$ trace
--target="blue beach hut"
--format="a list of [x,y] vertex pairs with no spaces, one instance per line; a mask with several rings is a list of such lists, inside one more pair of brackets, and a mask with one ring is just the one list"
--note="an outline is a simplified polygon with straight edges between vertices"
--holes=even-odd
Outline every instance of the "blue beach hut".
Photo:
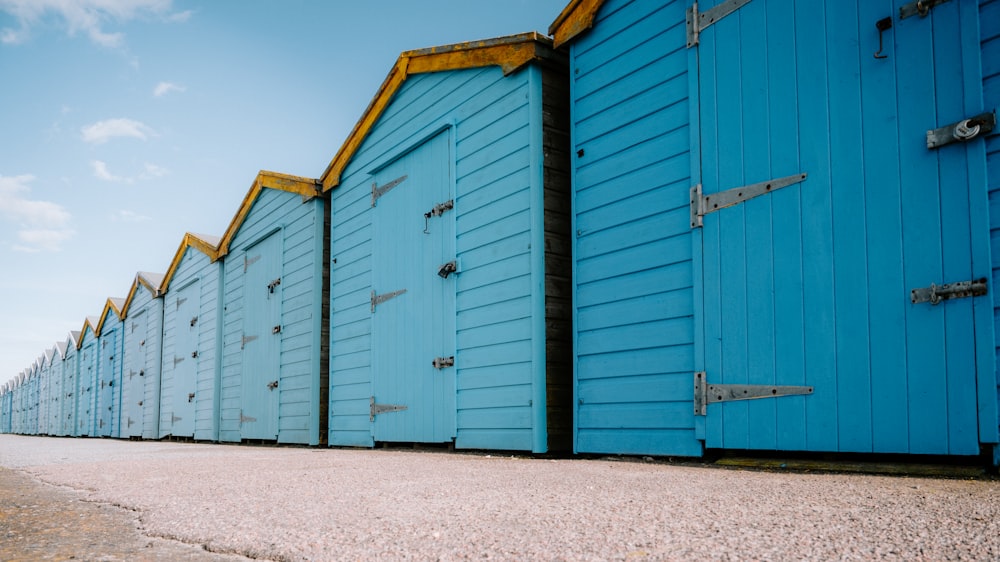
[[12,394],[9,381],[0,386],[0,433],[11,433],[12,403]]
[[570,433],[569,317],[568,174],[565,58],[542,35],[530,34],[403,52],[360,120],[321,178],[323,189],[332,196],[331,261],[330,444],[369,447],[381,442],[453,443],[458,448],[540,451],[568,449]]
[[48,434],[55,436],[65,435],[63,425],[62,414],[65,398],[63,389],[64,381],[65,359],[68,344],[64,341],[59,341],[55,344],[50,377],[50,409],[47,417],[49,421]]
[[986,157],[1000,148],[994,135],[1000,14],[997,2],[908,3],[751,1],[642,2],[588,0],[571,2],[549,30],[570,58],[572,128],[575,451],[699,456],[706,450],[747,450],[974,455],[998,449],[995,317],[990,239],[998,214],[992,211],[989,189],[1000,189],[1000,160]]
[[220,242],[217,254],[225,259],[222,318],[223,332],[220,441],[259,440],[314,445],[327,443],[326,419],[328,350],[324,318],[329,273],[328,256],[324,251],[329,230],[329,199],[322,194],[318,180],[263,171],[258,174]]
[[217,260],[218,237],[186,233],[163,279],[159,292],[164,300],[161,376],[158,436],[209,441],[218,441],[219,384],[221,339],[219,304],[222,299],[222,262]]
[[160,374],[162,358],[163,302],[158,291],[163,282],[164,275],[158,273],[138,272],[122,307],[123,321],[123,356],[121,400],[122,406],[121,437],[154,439],[158,437]]
[[70,331],[65,342],[66,352],[63,360],[62,383],[62,389],[60,415],[61,422],[60,435],[67,436],[75,436],[76,424],[78,365],[78,344],[80,340],[80,331]]
[[122,337],[123,327],[121,310],[124,304],[124,298],[109,298],[106,302],[95,329],[99,336],[99,350],[98,377],[99,381],[98,434],[103,437],[119,437],[121,416],[121,387],[123,355]]
[[98,339],[96,329],[100,317],[88,316],[84,322],[77,348],[78,363],[76,392],[77,396],[75,436],[86,437],[94,437],[99,435],[98,428],[98,406],[99,382],[98,373],[99,355]]

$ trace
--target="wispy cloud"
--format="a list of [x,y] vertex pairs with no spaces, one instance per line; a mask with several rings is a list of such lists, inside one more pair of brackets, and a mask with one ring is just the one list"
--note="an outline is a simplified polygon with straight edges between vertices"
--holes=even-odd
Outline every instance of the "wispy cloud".
[[155,97],[161,97],[171,92],[184,92],[186,88],[170,82],[160,82],[154,89],[153,93]]
[[32,28],[47,18],[51,18],[63,24],[69,35],[84,34],[93,42],[104,47],[117,48],[123,46],[125,38],[123,33],[105,31],[105,26],[109,23],[121,24],[138,18],[153,18],[168,22],[185,22],[193,15],[190,10],[178,12],[173,11],[173,0],[0,0],[0,10],[13,16],[19,23],[20,29],[3,28],[0,32],[0,42],[7,44],[24,43],[30,36]]
[[112,215],[112,219],[116,221],[136,223],[146,222],[152,220],[152,218],[129,210],[122,209]]
[[30,174],[16,176],[0,176],[0,216],[17,225],[17,238],[20,243],[12,246],[15,250],[28,252],[51,251],[58,251],[62,243],[72,237],[75,233],[69,226],[71,215],[65,208],[53,202],[30,199],[30,185],[36,178]]
[[143,140],[156,135],[152,128],[139,121],[125,118],[115,118],[102,121],[83,127],[81,131],[83,140],[90,143],[102,144],[116,137],[137,138]]
[[132,184],[138,181],[153,179],[165,176],[169,171],[165,168],[149,163],[145,163],[142,172],[135,176],[120,176],[112,173],[104,161],[94,160],[91,164],[94,176],[99,179],[111,182]]

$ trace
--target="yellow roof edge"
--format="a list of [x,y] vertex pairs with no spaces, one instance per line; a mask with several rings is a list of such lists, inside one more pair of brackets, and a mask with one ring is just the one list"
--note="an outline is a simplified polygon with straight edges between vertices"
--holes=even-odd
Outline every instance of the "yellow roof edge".
[[172,260],[157,291],[161,295],[167,292],[170,283],[186,251],[189,247],[197,249],[206,255],[213,262],[218,259],[218,254],[216,246],[193,233],[187,232],[184,236],[175,255]]
[[580,34],[592,28],[595,17],[604,0],[572,0],[564,9],[550,26],[548,31],[553,38],[553,47],[558,48],[570,41]]
[[109,311],[113,312],[118,316],[119,321],[123,320],[122,310],[125,299],[109,297],[106,302],[97,325],[95,328],[95,334],[97,335],[101,334],[105,322]]
[[136,293],[140,284],[146,287],[154,297],[159,296],[159,287],[154,285],[144,276],[144,272],[138,272],[136,275],[128,293],[121,311],[122,315],[122,319],[125,319],[130,309]]
[[79,333],[79,337],[76,342],[76,348],[80,349],[85,338],[86,332],[89,325],[90,331],[96,335],[98,332],[96,331],[95,324],[91,316],[86,316],[81,329]]
[[280,190],[301,195],[304,200],[322,195],[319,179],[308,178],[263,170],[259,171],[227,229],[222,237],[217,249],[217,259],[228,254],[230,244],[245,220],[258,196],[264,188]]
[[506,76],[532,62],[548,60],[558,56],[553,49],[552,40],[536,31],[522,34],[408,51],[404,51],[400,55],[363,114],[320,178],[322,183],[322,191],[326,192],[339,185],[342,173],[408,76],[415,74],[467,69],[489,66],[500,66]]

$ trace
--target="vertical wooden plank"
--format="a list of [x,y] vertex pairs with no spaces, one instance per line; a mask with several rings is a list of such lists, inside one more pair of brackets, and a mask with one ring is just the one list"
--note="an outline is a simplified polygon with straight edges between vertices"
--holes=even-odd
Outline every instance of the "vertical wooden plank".
[[803,210],[809,215],[803,223],[803,275],[805,286],[804,314],[805,350],[807,376],[817,392],[807,404],[807,448],[811,450],[837,450],[837,393],[835,335],[834,330],[836,319],[834,308],[833,263],[829,138],[830,124],[828,103],[830,91],[826,62],[828,58],[827,23],[822,3],[798,3],[796,7],[795,27],[798,60],[799,130],[802,171],[810,175],[801,185]]
[[828,62],[830,76],[830,142],[832,166],[831,177],[833,224],[833,254],[836,330],[837,417],[838,451],[870,452],[872,448],[868,308],[867,240],[865,226],[865,188],[863,178],[864,154],[860,128],[853,125],[862,123],[860,58],[873,56],[860,50],[858,7],[852,2],[827,3],[828,39]]
[[[924,132],[929,128],[928,123],[936,114],[933,23],[939,10],[934,15],[894,27],[898,47],[895,57],[899,90],[903,95],[898,96],[900,147],[900,176],[903,189],[902,201],[905,286],[910,289],[942,282],[941,202],[938,187],[938,151],[928,151]],[[947,442],[946,387],[940,374],[945,372],[947,366],[941,353],[944,307],[923,304],[910,305],[906,320],[907,348],[907,393],[909,410],[909,453],[943,453],[936,444]]]
[[[751,384],[775,384],[774,284],[772,222],[772,195],[766,195],[745,202],[746,301],[747,313],[747,382]],[[740,9],[739,19],[742,29],[746,31],[741,42],[743,119],[745,183],[771,180],[770,143],[760,141],[773,137],[768,112],[772,92],[768,72],[768,55],[772,34],[785,34],[784,30],[769,25],[764,2],[753,2]],[[753,449],[775,449],[777,440],[776,415],[776,400],[755,400],[747,402],[747,447]]]
[[[772,194],[773,234],[775,377],[779,384],[796,385],[808,384],[804,352],[803,277],[802,223],[805,215],[801,204],[802,184],[782,189]],[[792,0],[768,0],[766,4],[768,26],[768,81],[769,89],[770,169],[773,177],[783,177],[802,172],[797,135],[799,109],[798,86],[798,60],[796,54],[796,38],[794,33],[796,5]],[[804,450],[806,446],[805,398],[796,396],[776,399],[776,448],[783,450]]]

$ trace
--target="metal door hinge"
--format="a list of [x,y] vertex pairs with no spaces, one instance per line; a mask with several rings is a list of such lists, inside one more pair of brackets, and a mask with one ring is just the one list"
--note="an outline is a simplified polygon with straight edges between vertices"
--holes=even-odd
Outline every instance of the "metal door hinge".
[[769,193],[778,189],[802,182],[808,177],[806,173],[778,178],[745,186],[739,187],[708,195],[702,195],[702,186],[699,184],[690,189],[691,228],[703,226],[703,217],[708,214],[743,202],[750,199]]
[[131,427],[135,423],[130,416],[127,419],[127,427]]
[[389,191],[400,184],[407,179],[408,175],[404,175],[387,183],[380,187],[378,187],[377,183],[373,182],[372,186],[371,207],[375,207],[377,199],[384,195]]
[[699,13],[698,8],[698,3],[694,2],[692,6],[687,10],[687,47],[690,48],[700,43],[700,32],[738,9],[749,2],[751,0],[727,0],[718,5],[703,12]]
[[375,416],[380,414],[398,412],[403,411],[408,409],[408,407],[404,405],[386,404],[380,404],[376,403],[373,395],[370,399],[370,421],[374,421]]
[[932,130],[928,130],[926,134],[926,142],[928,150],[956,142],[965,142],[992,132],[996,125],[996,117],[995,112],[986,112],[956,123]]
[[945,300],[960,298],[981,296],[988,294],[988,287],[987,278],[981,278],[976,280],[958,282],[942,285],[931,284],[930,287],[914,289],[911,292],[911,303],[915,304],[926,302],[936,305]]
[[263,257],[260,255],[251,257],[245,256],[244,259],[244,272],[246,272],[249,266],[259,261]]
[[246,344],[258,339],[258,336],[248,336],[244,335],[241,340],[241,349],[244,349]]
[[389,300],[407,292],[407,289],[400,289],[392,292],[379,295],[373,290],[371,293],[371,312],[374,313],[377,305],[381,304]]
[[178,298],[175,303],[177,309],[179,309],[182,304],[188,300],[187,298]]
[[457,261],[455,259],[440,266],[437,273],[441,277],[447,279],[451,273],[457,273],[458,269]]
[[814,390],[812,386],[745,385],[735,384],[707,384],[705,372],[696,372],[694,376],[694,414],[702,416],[706,415],[708,404],[720,402],[736,401],[799,395],[806,395],[813,394]]
[[171,423],[176,423],[177,421],[181,421],[183,418],[175,416],[172,412],[171,417]]
[[249,422],[255,422],[258,420],[257,419],[253,417],[245,416],[242,410],[240,412],[240,424],[246,423]]
[[432,366],[437,369],[443,369],[447,367],[453,367],[455,363],[454,356],[447,357],[438,357],[433,360]]
[[929,14],[930,9],[936,6],[951,1],[949,0],[919,0],[907,4],[900,7],[899,16],[901,20],[911,16],[917,15],[924,17]]
[[175,359],[174,357],[173,362],[174,366],[175,366],[181,362],[182,362],[186,359],[183,357],[179,357],[175,356]]

